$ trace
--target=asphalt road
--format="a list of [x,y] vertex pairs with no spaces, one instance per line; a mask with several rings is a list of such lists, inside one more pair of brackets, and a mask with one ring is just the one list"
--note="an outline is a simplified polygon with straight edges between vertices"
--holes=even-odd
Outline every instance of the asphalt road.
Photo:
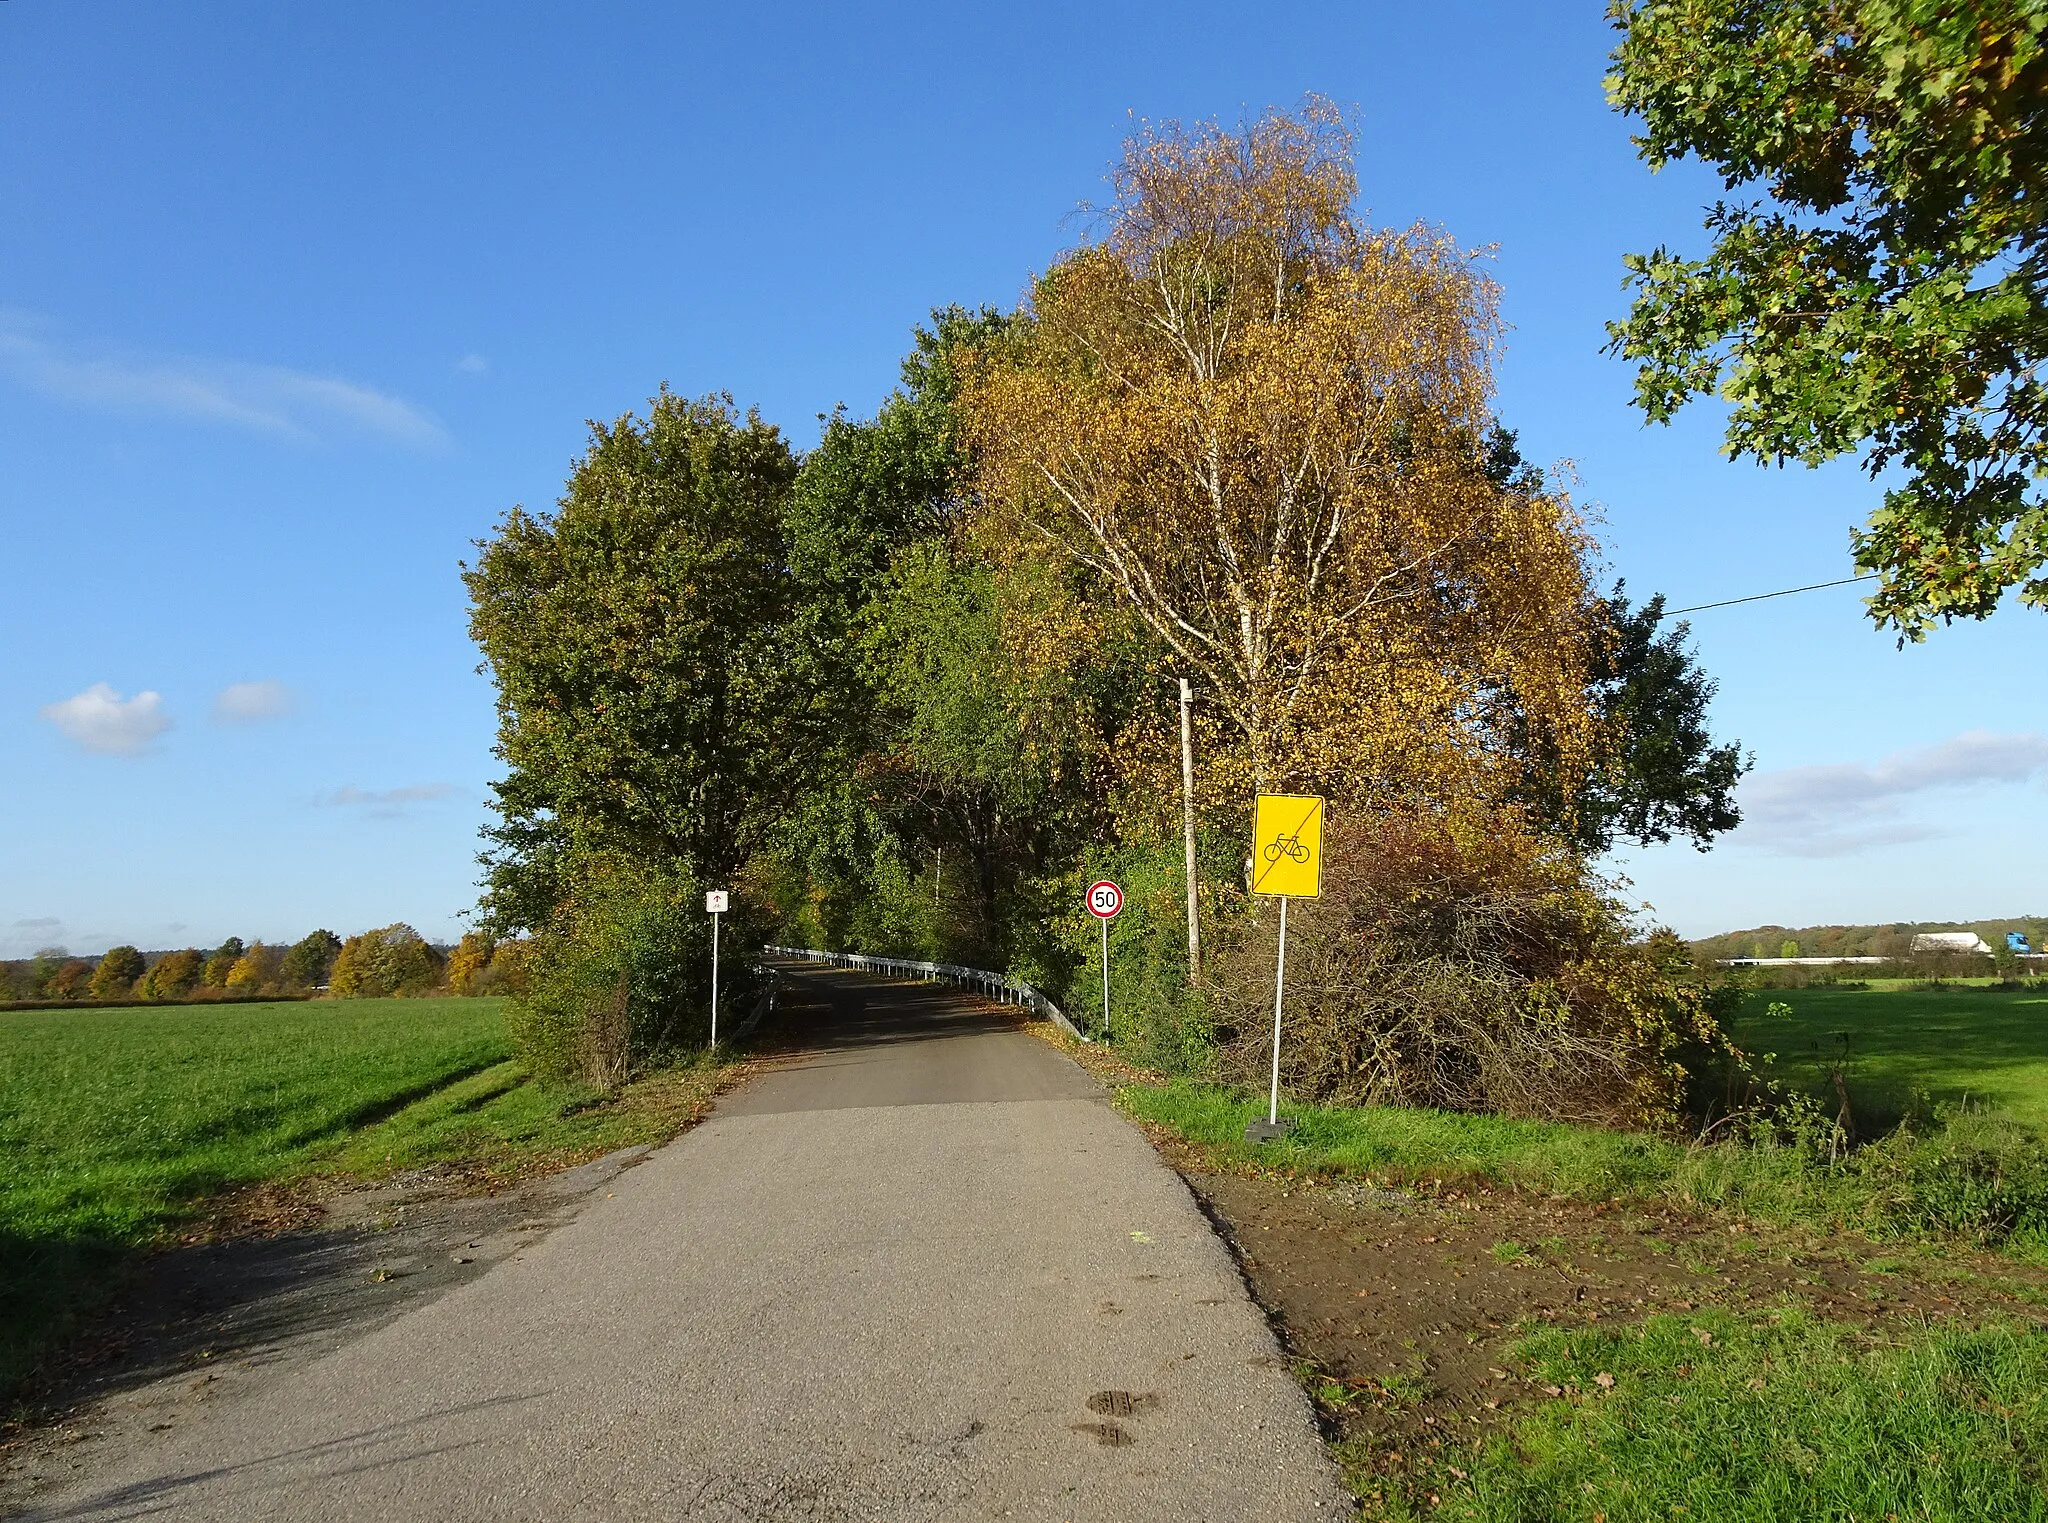
[[566,1520],[1114,1519],[1278,1522],[1349,1515],[1305,1402],[1226,1253],[1182,1184],[1076,1064],[948,990],[816,971],[802,976],[789,1061],[731,1094],[709,1121],[621,1176],[570,1224],[523,1246],[483,1275],[236,1398],[200,1406],[169,1432],[39,1500],[31,1518]]

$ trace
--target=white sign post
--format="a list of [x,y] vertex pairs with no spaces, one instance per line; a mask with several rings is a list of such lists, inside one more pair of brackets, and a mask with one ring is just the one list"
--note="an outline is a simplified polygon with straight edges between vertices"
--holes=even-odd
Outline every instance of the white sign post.
[[1285,1136],[1292,1122],[1282,1123],[1277,1109],[1280,1066],[1288,905],[1290,897],[1319,898],[1325,800],[1318,796],[1260,794],[1256,797],[1252,892],[1280,898],[1276,970],[1271,1088],[1267,1121],[1246,1127],[1246,1140],[1264,1143]]
[[711,1000],[711,1023],[710,1046],[715,1049],[717,1043],[718,990],[719,976],[719,931],[720,917],[729,907],[729,892],[721,890],[712,890],[706,892],[706,909],[713,921],[713,958]]
[[1108,937],[1110,922],[1120,913],[1123,903],[1123,896],[1119,887],[1112,881],[1104,879],[1091,884],[1087,896],[1087,908],[1100,921],[1102,940],[1103,1030],[1105,1038],[1110,1032],[1110,985]]

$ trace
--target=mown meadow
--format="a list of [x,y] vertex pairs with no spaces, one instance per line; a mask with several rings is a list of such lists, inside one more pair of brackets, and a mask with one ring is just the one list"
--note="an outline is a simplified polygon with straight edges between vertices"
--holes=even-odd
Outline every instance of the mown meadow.
[[1932,986],[1899,982],[1757,991],[1748,998],[1732,1033],[1748,1052],[1775,1055],[1774,1071],[1788,1083],[1817,1094],[1830,1087],[1833,1069],[1841,1068],[1860,1127],[1869,1132],[1885,1130],[1909,1114],[1930,1115],[1935,1108],[1988,1105],[2034,1127],[2048,1129],[2048,987],[2012,990],[1979,981]]
[[140,1251],[169,1240],[220,1196],[239,1187],[324,1173],[369,1178],[405,1167],[452,1162],[473,1173],[514,1172],[671,1134],[704,1092],[705,1062],[652,1075],[616,1096],[536,1085],[514,1060],[497,998],[402,998],[140,1008],[0,1012],[0,1395],[16,1387],[48,1348],[92,1312]]

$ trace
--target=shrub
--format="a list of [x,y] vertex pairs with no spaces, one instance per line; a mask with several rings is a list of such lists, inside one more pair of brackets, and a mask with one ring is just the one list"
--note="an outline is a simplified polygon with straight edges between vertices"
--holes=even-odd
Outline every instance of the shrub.
[[[531,1070],[548,1080],[577,1078],[609,1090],[664,1055],[709,1039],[710,933],[700,882],[681,864],[650,865],[622,857],[604,856],[579,863],[575,887],[547,929],[520,945],[507,1015],[511,1032]],[[745,902],[736,898],[724,928],[720,1009],[737,1013],[750,990],[747,953],[760,942],[757,925]]]
[[[1399,815],[1331,823],[1320,899],[1290,906],[1283,1082],[1298,1097],[1351,1104],[1380,1103],[1620,1125],[1671,1125],[1682,1111],[1689,1072],[1726,1045],[1684,944],[1665,932],[1643,937],[1576,856],[1531,838],[1505,818],[1464,826],[1441,819]],[[1226,1073],[1248,1084],[1263,1081],[1269,1059],[1278,911],[1270,903],[1239,925],[1215,964],[1213,1005]]]
[[[1124,892],[1124,908],[1110,926],[1111,1036],[1120,1051],[1138,1065],[1177,1075],[1208,1077],[1216,1067],[1205,991],[1190,987],[1186,937],[1185,869],[1180,845],[1130,843],[1113,855],[1090,859],[1070,874],[1055,897],[1060,912],[1052,918],[1053,946],[1024,976],[1053,994],[1077,1023],[1090,1030],[1101,1023],[1101,927],[1083,905],[1086,885],[1099,877],[1110,877]],[[1213,897],[1204,915],[1215,916]],[[1205,934],[1214,929],[1205,918]]]

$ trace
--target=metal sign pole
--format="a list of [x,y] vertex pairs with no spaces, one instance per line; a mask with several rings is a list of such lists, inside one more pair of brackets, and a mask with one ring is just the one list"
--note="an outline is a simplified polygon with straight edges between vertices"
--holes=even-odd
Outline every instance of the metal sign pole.
[[[714,910],[712,915],[713,925],[713,958],[711,1000],[711,1027],[710,1044],[714,1049],[717,1044],[718,996],[719,972],[719,938],[720,914]],[[1284,900],[1283,902],[1283,927],[1284,925]]]
[[1292,897],[1314,899],[1320,896],[1324,798],[1311,795],[1261,794],[1255,803],[1250,888],[1253,893],[1280,899],[1274,1005],[1271,1086],[1267,1121],[1249,1123],[1245,1131],[1246,1140],[1263,1143],[1284,1137],[1294,1124],[1278,1117],[1278,1091],[1283,1024],[1286,947],[1289,902]]
[[1278,1126],[1277,1105],[1283,1001],[1288,898],[1283,895],[1280,900],[1279,945],[1276,984],[1271,1086],[1268,1126],[1273,1128]]
[[1103,1000],[1103,1028],[1105,1037],[1109,1036],[1111,1023],[1110,1008],[1109,933],[1109,920],[1104,917],[1101,921]]

